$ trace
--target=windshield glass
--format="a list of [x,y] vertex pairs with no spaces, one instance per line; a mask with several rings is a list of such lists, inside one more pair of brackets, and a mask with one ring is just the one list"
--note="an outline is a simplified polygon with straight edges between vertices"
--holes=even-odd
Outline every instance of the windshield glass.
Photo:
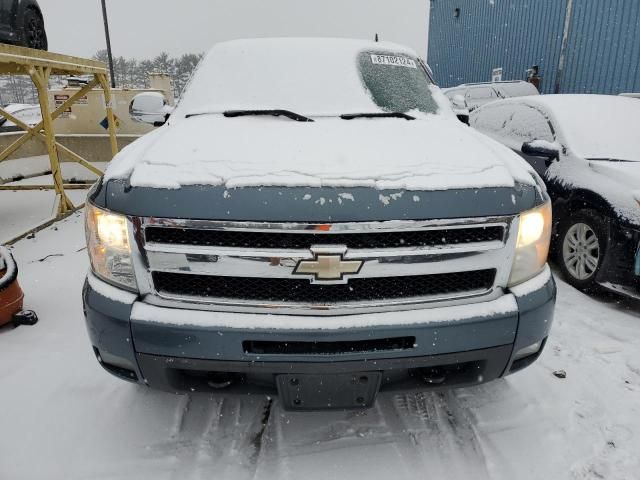
[[438,107],[432,95],[430,87],[431,83],[422,67],[417,60],[406,55],[392,55],[381,52],[363,52],[359,54],[358,63],[363,82],[376,105],[388,112],[401,112],[405,113],[414,110],[418,110],[428,114],[437,112]]
[[394,45],[381,43],[378,51],[372,56],[370,42],[355,40],[313,39],[263,39],[225,42],[217,45],[206,55],[187,88],[173,118],[202,113],[217,113],[230,110],[288,110],[304,116],[338,116],[344,114],[398,111],[405,112],[415,109],[428,113],[435,113],[436,105],[430,90],[430,82],[422,66],[412,51]]

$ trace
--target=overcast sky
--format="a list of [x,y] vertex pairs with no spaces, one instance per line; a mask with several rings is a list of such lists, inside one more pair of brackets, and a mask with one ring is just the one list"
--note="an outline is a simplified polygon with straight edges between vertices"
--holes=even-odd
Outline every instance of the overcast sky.
[[[377,31],[383,40],[405,44],[413,48],[422,56],[426,56],[429,0],[107,0],[107,4],[114,56],[150,58],[164,50],[173,56],[204,51],[217,42],[228,39],[267,36],[334,36],[372,39]],[[105,48],[100,0],[38,0],[44,13],[51,51],[80,56],[91,56],[99,49]]]

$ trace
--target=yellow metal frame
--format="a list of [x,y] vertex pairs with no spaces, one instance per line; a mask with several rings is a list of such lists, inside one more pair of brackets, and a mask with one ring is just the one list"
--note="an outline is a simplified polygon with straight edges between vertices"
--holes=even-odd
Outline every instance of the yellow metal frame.
[[[0,185],[0,190],[55,190],[57,203],[57,217],[63,216],[74,210],[74,206],[64,190],[87,188],[87,184],[64,184],[60,168],[59,152],[65,155],[71,160],[80,164],[100,177],[104,173],[82,157],[56,141],[53,123],[65,110],[98,85],[103,89],[110,142],[113,157],[118,151],[115,122],[107,66],[102,62],[15,46],[0,44],[0,74],[27,75],[31,78],[37,91],[43,119],[38,125],[31,127],[0,107],[0,114],[25,131],[24,135],[0,152],[1,163],[33,137],[46,144],[54,185]],[[49,104],[48,82],[51,75],[93,75],[93,79],[60,106],[52,111]]]

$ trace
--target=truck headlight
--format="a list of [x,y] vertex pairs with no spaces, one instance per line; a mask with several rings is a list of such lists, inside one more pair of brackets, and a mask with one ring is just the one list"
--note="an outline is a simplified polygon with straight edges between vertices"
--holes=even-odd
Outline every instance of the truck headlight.
[[92,270],[94,274],[110,283],[132,290],[137,290],[137,286],[131,256],[131,251],[126,217],[103,210],[87,203],[85,214],[85,222],[87,246]]
[[552,216],[551,204],[548,202],[543,205],[534,209],[522,213],[520,217],[514,263],[513,264],[509,280],[509,286],[513,286],[528,280],[541,272],[547,261],[551,236]]

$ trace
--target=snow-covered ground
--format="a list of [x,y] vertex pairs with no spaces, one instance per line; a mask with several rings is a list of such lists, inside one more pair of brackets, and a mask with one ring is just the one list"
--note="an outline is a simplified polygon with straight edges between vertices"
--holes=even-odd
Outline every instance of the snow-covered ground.
[[[40,191],[0,191],[0,245],[33,228],[44,223],[55,215],[55,192],[50,189]],[[49,156],[36,156],[0,162],[0,185],[53,185],[52,175],[43,173],[50,171]],[[97,176],[78,164],[65,162],[61,166],[64,181],[79,180],[95,180]],[[66,193],[75,205],[83,204],[88,190],[70,190]],[[99,168],[104,169],[107,164],[103,162],[94,164]]]
[[[41,315],[38,326],[0,330],[0,480],[149,479],[389,479],[592,479],[627,480],[640,478],[640,306],[634,302],[589,298],[559,280],[559,300],[550,342],[538,363],[520,373],[482,386],[446,392],[381,396],[373,409],[357,412],[284,413],[277,401],[258,397],[217,399],[204,394],[179,396],[153,391],[112,378],[95,362],[85,330],[80,293],[87,266],[80,212],[16,245],[14,249],[28,305]],[[563,369],[567,379],[556,378],[552,372]]]

